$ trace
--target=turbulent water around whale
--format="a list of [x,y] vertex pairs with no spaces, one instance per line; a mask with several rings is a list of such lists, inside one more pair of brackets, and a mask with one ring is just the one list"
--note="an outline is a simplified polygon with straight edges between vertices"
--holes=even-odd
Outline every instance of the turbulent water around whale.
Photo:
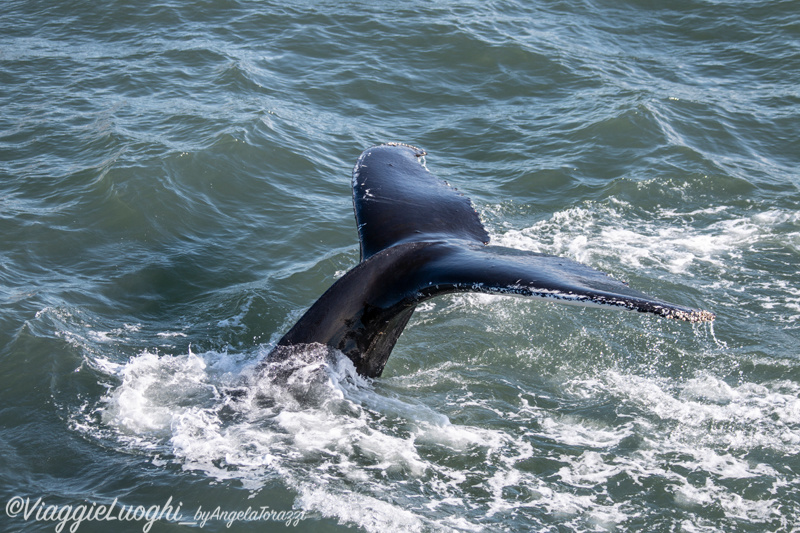
[[[91,3],[9,0],[0,20],[0,530],[53,532],[58,522],[14,512],[18,497],[58,507],[150,507],[179,502],[182,516],[157,519],[149,531],[794,531],[800,515],[800,233],[797,125],[800,121],[800,16],[794,2],[481,2],[389,3],[224,1]],[[318,345],[258,366],[325,290],[360,261],[351,194],[351,169],[362,149],[391,140],[425,147],[427,168],[471,198],[494,245],[562,256],[609,273],[646,293],[717,313],[712,324],[687,324],[638,315],[481,294],[446,295],[419,304],[379,378],[363,378],[343,353]],[[143,531],[147,519],[117,522],[120,531]],[[106,531],[107,522],[84,520],[77,531]],[[248,509],[276,511],[269,515],[233,516]]]

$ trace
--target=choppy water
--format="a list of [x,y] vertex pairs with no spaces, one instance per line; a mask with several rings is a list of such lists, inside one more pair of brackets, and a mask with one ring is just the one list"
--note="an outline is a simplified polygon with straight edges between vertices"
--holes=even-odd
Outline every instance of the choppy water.
[[[56,522],[9,515],[13,497],[42,498],[50,506],[160,506],[171,497],[182,504],[183,522],[191,522],[197,510],[264,508],[302,513],[296,531],[793,531],[800,527],[800,217],[799,213],[800,11],[797,1],[725,1],[363,2],[165,1],[160,3],[5,0],[0,17],[0,463],[0,530],[54,531]],[[477,295],[444,297],[419,308],[378,380],[359,379],[346,359],[308,352],[304,370],[284,385],[252,378],[253,365],[335,279],[359,260],[350,196],[350,171],[360,150],[384,140],[410,142],[428,150],[427,167],[471,196],[497,243],[573,257],[665,299],[716,311],[714,327],[674,323],[642,316]],[[284,522],[209,521],[192,525],[164,518],[151,531],[283,531]],[[143,520],[114,523],[120,531],[143,531]],[[79,531],[107,531],[107,524],[84,521]]]

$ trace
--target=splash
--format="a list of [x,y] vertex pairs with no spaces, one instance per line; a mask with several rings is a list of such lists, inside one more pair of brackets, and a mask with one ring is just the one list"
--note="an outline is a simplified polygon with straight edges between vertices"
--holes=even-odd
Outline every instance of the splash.
[[[797,385],[783,381],[731,385],[707,374],[681,382],[608,370],[589,378],[569,378],[548,404],[519,386],[513,396],[502,399],[484,395],[466,381],[452,389],[445,400],[430,406],[417,392],[424,377],[414,374],[376,382],[359,377],[348,358],[323,346],[309,346],[290,355],[256,365],[268,352],[265,346],[245,355],[216,352],[170,356],[144,352],[120,366],[99,365],[118,380],[96,407],[102,414],[101,425],[114,432],[120,449],[132,448],[218,480],[234,481],[255,494],[271,480],[278,479],[296,493],[296,507],[372,531],[479,531],[489,527],[544,527],[555,520],[576,531],[609,530],[633,524],[644,514],[669,516],[676,508],[686,513],[686,527],[737,520],[769,525],[779,520],[785,492],[794,490],[792,479],[750,455],[758,449],[786,455],[800,452]],[[597,415],[597,408],[612,400],[620,422]],[[458,368],[433,369],[442,380],[452,379]],[[767,490],[756,498],[749,491],[753,485]],[[722,509],[723,521],[703,511]],[[490,417],[463,417],[470,412],[492,413]],[[92,433],[100,429],[86,423],[83,430]],[[633,493],[644,494],[642,502],[628,496]]]

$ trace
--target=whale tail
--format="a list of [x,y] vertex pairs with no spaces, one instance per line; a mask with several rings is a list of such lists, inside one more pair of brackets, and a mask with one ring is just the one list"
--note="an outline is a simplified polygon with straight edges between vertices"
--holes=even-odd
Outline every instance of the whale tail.
[[370,148],[362,153],[353,170],[354,207],[361,248],[361,262],[332,285],[278,343],[278,347],[317,343],[339,349],[352,360],[359,374],[369,377],[379,377],[395,344],[418,304],[437,295],[459,292],[475,292],[524,296],[564,303],[639,311],[691,322],[715,320],[714,313],[668,303],[639,292],[599,271],[566,258],[489,245],[489,237],[469,199],[429,172],[424,165],[425,152],[409,145],[391,143]]

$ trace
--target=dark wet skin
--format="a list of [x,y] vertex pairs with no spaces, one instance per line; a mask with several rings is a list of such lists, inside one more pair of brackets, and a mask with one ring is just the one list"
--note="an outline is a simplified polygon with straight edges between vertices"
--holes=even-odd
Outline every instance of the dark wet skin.
[[274,354],[267,357],[282,358],[302,345],[321,344],[340,350],[352,360],[359,374],[369,377],[379,377],[396,342],[418,304],[439,295],[458,292],[477,292],[542,298],[557,302],[625,309],[691,322],[714,321],[713,313],[665,302],[635,290],[597,270],[566,258],[488,245],[489,237],[469,199],[429,172],[419,160],[426,152],[412,146],[394,143],[372,147],[361,154],[353,171],[354,206],[361,247],[361,262],[332,285],[279,342]]

